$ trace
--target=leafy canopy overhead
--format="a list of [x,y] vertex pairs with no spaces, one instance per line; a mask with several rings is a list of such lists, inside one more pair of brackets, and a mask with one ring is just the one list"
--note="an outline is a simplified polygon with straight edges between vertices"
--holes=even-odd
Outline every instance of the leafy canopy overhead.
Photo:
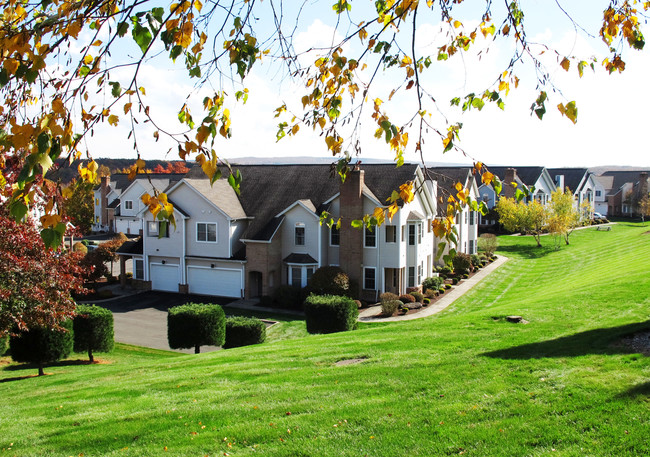
[[[343,178],[352,159],[362,153],[361,126],[372,126],[376,136],[394,155],[396,165],[402,165],[406,150],[418,152],[424,162],[454,149],[471,156],[460,148],[462,122],[439,115],[441,108],[457,108],[458,119],[463,112],[484,110],[487,105],[504,110],[509,92],[519,87],[519,72],[532,67],[539,89],[530,111],[541,119],[552,104],[574,124],[579,116],[577,104],[557,94],[546,66],[550,58],[558,67],[582,77],[585,68],[603,67],[608,73],[625,70],[624,48],[643,49],[644,39],[639,24],[650,2],[611,0],[604,11],[599,30],[586,30],[573,21],[576,32],[590,39],[598,35],[605,45],[601,58],[563,55],[544,43],[531,43],[527,36],[527,18],[524,6],[517,0],[496,5],[489,1],[481,6],[461,0],[383,0],[371,1],[329,0],[329,14],[318,17],[332,27],[333,33],[322,48],[300,51],[296,39],[317,4],[277,0],[181,1],[175,3],[123,0],[74,1],[70,0],[9,0],[4,2],[0,30],[0,86],[4,102],[0,110],[0,186],[4,195],[11,198],[11,215],[20,220],[36,199],[37,188],[43,190],[48,204],[41,220],[44,236],[52,246],[59,240],[63,206],[54,203],[69,196],[43,177],[57,158],[76,159],[86,153],[89,161],[78,169],[81,179],[94,183],[99,170],[83,140],[97,130],[127,125],[135,156],[140,157],[141,125],[150,125],[156,140],[162,135],[175,140],[180,159],[197,161],[213,182],[220,177],[225,164],[230,184],[237,190],[242,177],[221,160],[214,141],[232,136],[229,105],[249,99],[244,79],[262,59],[276,66],[277,72],[302,87],[291,101],[277,108],[278,140],[298,134],[305,127],[318,132],[330,152],[339,160],[337,169]],[[189,107],[190,99],[178,101],[177,119],[185,126],[182,132],[167,130],[165,119],[151,109],[141,77],[142,68],[149,64],[161,65],[161,59],[183,67],[199,89],[210,89],[197,116]],[[434,97],[438,68],[473,52],[482,59],[497,44],[512,53],[482,89]],[[401,200],[412,198],[414,185],[411,181],[371,216],[377,224],[394,214]],[[153,194],[145,202],[158,218],[173,221],[173,211],[164,194]],[[450,212],[468,204],[462,189],[448,200]],[[424,25],[435,25],[439,32],[426,38],[415,32]],[[477,161],[476,173],[498,186],[492,175]],[[395,116],[390,101],[399,100],[407,116]],[[141,159],[130,170],[133,177],[146,166]],[[548,6],[564,14],[560,3]],[[450,233],[444,222],[437,230]]]

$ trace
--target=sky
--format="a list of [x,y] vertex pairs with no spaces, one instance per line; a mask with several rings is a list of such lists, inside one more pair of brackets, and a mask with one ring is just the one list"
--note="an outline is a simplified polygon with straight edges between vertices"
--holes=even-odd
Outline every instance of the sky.
[[[454,150],[443,155],[440,139],[430,132],[426,135],[424,160],[429,163],[470,163],[475,160],[494,165],[565,167],[622,166],[650,167],[650,155],[647,151],[648,132],[646,107],[650,105],[650,91],[644,90],[650,69],[647,52],[625,50],[623,56],[627,64],[624,73],[607,74],[598,60],[595,73],[588,69],[580,79],[574,63],[566,73],[559,65],[559,60],[551,51],[536,55],[545,64],[554,84],[561,92],[552,94],[543,122],[530,114],[530,107],[538,92],[536,79],[528,58],[516,73],[520,79],[519,89],[510,91],[503,111],[490,104],[481,111],[460,112],[449,107],[450,98],[474,91],[480,92],[498,77],[512,53],[508,45],[477,39],[476,50],[482,50],[480,57],[473,52],[433,65],[433,70],[421,76],[438,103],[431,119],[440,128],[446,128],[445,122],[463,122],[460,145],[466,155]],[[258,157],[274,161],[306,156],[331,157],[318,133],[304,127],[296,137],[276,141],[278,119],[274,118],[274,110],[284,103],[296,110],[301,109],[300,98],[306,90],[289,79],[274,60],[269,58],[255,66],[243,84],[249,91],[249,102],[229,105],[232,115],[232,138],[217,141],[215,149],[220,157],[231,160],[241,157]],[[148,103],[163,127],[175,132],[183,131],[176,119],[177,110],[186,102],[200,121],[200,101],[213,91],[207,86],[197,89],[187,77],[180,58],[177,67],[160,60],[146,62],[141,71],[140,84],[146,87]],[[563,56],[606,56],[607,48],[601,40],[578,32],[564,14],[548,1],[522,0],[529,41],[549,44]],[[298,52],[328,44],[342,33],[335,30],[330,2],[311,1],[300,19],[293,42]],[[86,144],[94,157],[133,157],[133,138],[127,139],[128,127],[125,121],[117,127],[99,127]],[[399,75],[390,71],[377,80],[368,98],[381,97],[397,122],[409,120],[416,102],[415,92],[402,90],[388,103],[387,96]],[[579,25],[597,34],[605,1],[567,0],[559,3]],[[136,138],[142,157],[148,159],[178,159],[175,146],[163,137],[154,143],[151,125],[138,127]],[[447,29],[432,16],[419,22],[416,32],[417,54],[435,54],[443,41],[439,31]],[[391,161],[394,157],[383,142],[373,137],[376,126],[367,122],[360,130],[361,157]],[[574,100],[578,106],[578,121],[575,126],[554,107]],[[475,12],[468,8],[455,12],[468,30],[477,23]],[[242,86],[224,79],[210,81],[211,87],[222,88],[231,95]],[[413,152],[415,140],[413,134],[405,159],[418,162],[422,158]],[[352,55],[361,51],[360,42],[352,40],[343,51]],[[312,52],[300,58],[306,63],[315,60],[317,53]]]

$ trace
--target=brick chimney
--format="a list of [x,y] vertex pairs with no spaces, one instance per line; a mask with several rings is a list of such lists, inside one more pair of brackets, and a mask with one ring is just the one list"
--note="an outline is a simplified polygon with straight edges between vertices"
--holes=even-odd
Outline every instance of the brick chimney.
[[512,183],[516,181],[515,177],[516,177],[516,168],[507,168],[505,173],[503,185],[503,189],[502,193],[504,197],[510,198],[514,198],[515,194],[515,188]]
[[341,221],[339,255],[339,262],[340,266],[348,275],[351,281],[355,281],[361,292],[363,278],[362,271],[364,230],[353,228],[350,223],[356,219],[362,219],[363,215],[363,205],[362,192],[364,184],[364,170],[355,170],[348,172],[345,182],[340,184],[340,211]]
[[108,200],[109,184],[110,176],[101,176],[100,193],[100,224],[105,226],[108,222]]
[[648,173],[644,171],[640,173],[639,178],[639,198],[643,198],[643,196],[648,195]]

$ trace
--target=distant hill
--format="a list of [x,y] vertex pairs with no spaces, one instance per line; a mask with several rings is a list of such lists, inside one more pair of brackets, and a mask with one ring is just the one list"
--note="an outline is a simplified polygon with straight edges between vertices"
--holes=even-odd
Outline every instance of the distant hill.
[[[47,178],[55,181],[59,181],[64,184],[68,183],[78,176],[78,166],[82,163],[87,163],[87,160],[76,160],[70,165],[65,160],[57,160],[52,170],[48,173]],[[136,161],[136,159],[129,159],[123,158],[119,159],[107,158],[99,158],[95,160],[101,168],[102,165],[108,167],[111,173],[115,173],[122,170],[130,168]],[[192,167],[193,163],[189,162],[179,161],[153,160],[146,160],[146,168],[152,170],[158,166],[165,168],[171,163],[182,163],[188,168]]]

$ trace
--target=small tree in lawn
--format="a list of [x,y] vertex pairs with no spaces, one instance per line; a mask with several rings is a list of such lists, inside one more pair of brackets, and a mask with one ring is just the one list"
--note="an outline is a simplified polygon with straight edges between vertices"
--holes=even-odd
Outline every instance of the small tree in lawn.
[[541,247],[540,237],[544,228],[546,227],[547,213],[546,208],[537,201],[533,200],[527,203],[521,201],[517,202],[511,198],[501,197],[496,206],[500,222],[507,231],[514,232],[522,232],[531,234],[537,243],[537,247]]
[[226,323],[225,313],[219,305],[190,303],[168,309],[168,341],[171,349],[184,349],[195,348],[195,353],[200,353],[200,346],[207,345],[221,346],[225,343]]
[[73,340],[72,321],[69,319],[60,323],[57,329],[40,326],[31,328],[16,335],[12,335],[10,339],[10,349],[12,359],[18,362],[31,363],[38,365],[38,373],[40,377],[44,375],[44,365],[68,357],[72,351],[73,345]]
[[93,351],[98,352],[108,352],[112,351],[114,344],[113,315],[109,310],[95,305],[78,305],[76,311],[77,314],[73,320],[74,338],[74,352],[88,352],[89,362],[94,363],[94,358]]
[[650,216],[650,195],[647,194],[640,198],[637,205],[637,210],[641,218],[644,225],[645,225],[645,219]]
[[484,251],[487,256],[490,257],[492,256],[498,247],[498,238],[493,234],[485,233],[480,236],[478,240],[478,246],[479,250]]
[[581,212],[574,207],[574,199],[572,193],[568,188],[564,191],[558,187],[552,194],[549,206],[548,228],[549,232],[562,237],[567,245],[569,245],[569,238],[574,229],[580,224],[581,216]]

